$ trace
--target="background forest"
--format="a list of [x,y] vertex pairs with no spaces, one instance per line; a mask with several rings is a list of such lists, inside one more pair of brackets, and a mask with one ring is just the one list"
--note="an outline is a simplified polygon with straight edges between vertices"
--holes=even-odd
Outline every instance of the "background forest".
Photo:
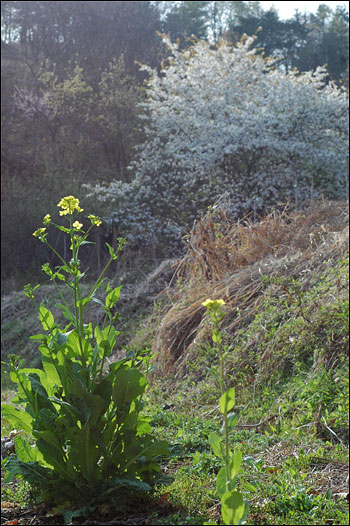
[[[348,13],[345,6],[333,9],[321,4],[316,14],[302,15],[296,11],[293,19],[281,20],[275,10],[264,11],[259,2],[225,1],[151,2],[147,1],[71,2],[2,1],[1,5],[2,99],[1,111],[2,141],[1,168],[2,263],[1,278],[5,293],[24,285],[50,257],[31,235],[47,212],[56,209],[57,202],[64,195],[76,195],[105,220],[104,240],[111,241],[111,233],[127,236],[129,250],[143,258],[145,263],[169,256],[172,250],[178,250],[177,240],[191,225],[198,214],[214,202],[220,192],[227,190],[220,177],[200,195],[203,174],[191,177],[191,169],[179,157],[169,170],[177,174],[170,189],[168,180],[162,181],[164,166],[155,153],[155,137],[160,137],[164,119],[156,107],[145,82],[151,74],[153,86],[160,87],[164,63],[170,53],[160,34],[170,35],[170,42],[178,41],[178,49],[173,48],[178,67],[184,51],[194,44],[193,36],[207,43],[205,54],[215,49],[221,40],[237,45],[243,34],[256,35],[254,47],[265,49],[265,56],[280,57],[271,67],[286,75],[296,69],[305,73],[328,63],[326,84],[334,86],[328,97],[339,100],[337,87],[344,86],[348,92]],[[295,202],[320,196],[346,199],[346,170],[344,151],[340,148],[335,157],[322,160],[323,166],[334,166],[334,171],[317,180],[311,175],[299,185],[286,182],[285,193],[266,196],[260,188],[273,187],[287,161],[276,163],[281,147],[280,143],[273,154],[263,145],[254,143],[254,151],[265,152],[257,156],[239,157],[222,138],[226,151],[220,169],[225,164],[224,177],[252,182],[245,191],[253,192],[256,186],[260,192],[255,201],[240,199],[245,204],[232,210],[237,217],[253,211],[261,213],[269,206],[290,200]],[[334,107],[330,110],[335,121],[333,132],[344,137],[342,123],[344,112]],[[95,251],[86,263],[96,271],[101,262]],[[303,156],[297,158],[303,174],[313,171]],[[66,250],[58,234],[50,242],[60,251]],[[195,99],[201,92],[197,85],[186,84]],[[178,93],[169,90],[165,95],[175,101]],[[153,123],[152,131],[145,121],[147,114]],[[205,165],[208,158],[198,155],[199,161]],[[259,166],[259,171],[252,176],[252,166]],[[269,173],[269,178],[262,180],[261,173]],[[326,110],[317,110],[321,120]],[[259,133],[251,127],[248,134]],[[181,111],[181,98],[179,106],[174,113]],[[143,224],[146,234],[139,231]],[[197,151],[203,146],[196,142]],[[231,128],[227,126],[226,139]],[[214,90],[221,87],[213,83]],[[150,69],[141,68],[145,63]]]

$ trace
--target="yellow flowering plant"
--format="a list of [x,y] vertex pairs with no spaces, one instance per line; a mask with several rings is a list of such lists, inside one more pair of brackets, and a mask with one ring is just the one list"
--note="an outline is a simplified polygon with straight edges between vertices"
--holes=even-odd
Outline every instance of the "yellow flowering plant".
[[[108,245],[110,259],[87,295],[83,296],[80,284],[84,276],[79,258],[79,250],[85,244],[92,227],[101,225],[101,219],[94,215],[89,214],[90,226],[85,232],[82,224],[74,216],[83,212],[78,199],[68,195],[58,203],[61,216],[67,216],[68,226],[56,225],[48,214],[43,218],[44,227],[38,229],[32,234],[49,247],[59,259],[60,265],[53,270],[48,262],[42,265],[42,270],[56,286],[62,300],[58,305],[68,323],[61,329],[55,321],[53,314],[44,304],[36,304],[34,287],[28,284],[24,288],[24,294],[35,303],[44,332],[30,337],[38,342],[41,355],[42,369],[24,368],[18,357],[10,355],[11,380],[17,384],[17,395],[10,405],[2,405],[2,413],[11,423],[31,436],[34,447],[22,436],[15,437],[16,455],[10,455],[4,462],[7,481],[19,476],[39,490],[42,500],[59,506],[62,511],[78,504],[90,507],[126,487],[146,491],[150,490],[159,470],[156,459],[167,454],[167,443],[153,438],[148,420],[140,414],[143,407],[143,394],[147,386],[147,377],[139,370],[142,363],[148,364],[150,356],[144,351],[129,354],[123,359],[110,364],[108,372],[105,367],[106,359],[115,350],[119,333],[114,326],[118,316],[113,309],[120,296],[121,287],[111,288],[108,282],[104,302],[96,296],[97,292],[107,281],[104,276],[110,264],[116,260],[125,240],[120,237],[117,250]],[[70,237],[71,260],[66,261],[48,241],[47,227],[56,227]],[[102,307],[105,315],[102,326],[85,323],[84,312],[89,301],[95,301]],[[73,296],[73,310],[67,304],[59,286],[60,282],[69,288]],[[23,404],[25,409],[17,409],[16,404]]]
[[[207,314],[213,327],[212,332],[212,339],[214,346],[219,358],[219,375],[215,369],[211,371],[218,381],[220,388],[219,408],[223,418],[223,424],[224,438],[222,439],[218,434],[213,432],[209,434],[209,442],[213,450],[214,454],[223,460],[224,465],[219,471],[217,476],[216,487],[221,503],[221,511],[223,523],[227,525],[242,525],[248,513],[248,504],[243,498],[242,494],[236,490],[237,478],[241,467],[242,455],[240,450],[232,452],[229,447],[229,433],[235,426],[237,422],[237,417],[232,411],[235,405],[235,391],[234,387],[225,390],[224,360],[227,349],[223,344],[222,339],[222,333],[220,330],[220,324],[225,315],[224,307],[225,303],[222,299],[215,300],[207,299],[202,304],[206,309]],[[209,522],[208,524],[216,524]]]

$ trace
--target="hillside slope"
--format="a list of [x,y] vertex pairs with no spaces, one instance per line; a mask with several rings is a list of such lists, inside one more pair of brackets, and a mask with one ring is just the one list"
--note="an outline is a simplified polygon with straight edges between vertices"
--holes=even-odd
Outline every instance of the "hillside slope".
[[[177,260],[164,262],[151,274],[133,283],[126,282],[117,306],[121,316],[119,328],[122,332],[114,358],[122,357],[125,348],[152,348],[154,356],[145,411],[156,435],[170,442],[171,457],[162,461],[161,478],[148,509],[143,502],[128,504],[126,510],[120,511],[118,501],[110,501],[103,512],[97,511],[99,524],[107,523],[117,515],[119,524],[201,524],[209,520],[220,521],[220,509],[215,488],[219,464],[208,442],[209,432],[219,433],[221,423],[216,376],[218,357],[212,346],[211,327],[202,303],[207,298],[224,299],[226,312],[221,328],[226,349],[225,362],[226,388],[235,387],[235,427],[230,434],[230,448],[242,450],[243,464],[239,479],[239,488],[249,502],[248,524],[348,524],[349,352],[348,313],[348,204],[339,202],[324,202],[298,211],[276,210],[261,220],[232,221],[226,208],[217,206],[196,224],[185,240],[187,247],[185,255]],[[38,366],[38,352],[29,336],[41,331],[37,313],[28,299],[19,292],[2,298],[2,355],[5,361],[11,351],[26,358],[31,365]],[[17,482],[13,488],[5,484],[2,493],[7,504],[17,503],[12,515],[6,510],[7,517],[18,519],[22,514],[23,498],[29,499],[28,487]],[[38,300],[47,303],[60,324],[60,311],[53,306],[59,297],[51,285],[42,285],[38,290]],[[3,398],[11,400],[5,367],[3,373]],[[89,312],[90,321],[99,323],[100,311],[93,307]],[[6,421],[2,422],[2,436],[7,436],[10,430]],[[116,274],[113,282],[117,287],[124,279]],[[53,524],[64,524],[59,516],[52,519]],[[35,509],[29,508],[29,517],[36,515]],[[44,515],[41,524],[48,523]]]
[[[209,328],[203,317],[205,312],[202,302],[208,298],[225,300],[227,313],[223,325],[228,343],[235,339],[235,345],[247,354],[249,350],[259,358],[260,368],[269,360],[271,368],[276,369],[279,354],[275,350],[287,343],[291,354],[295,351],[301,358],[312,360],[317,349],[317,360],[330,363],[340,354],[348,352],[346,333],[348,298],[348,244],[349,240],[348,205],[344,202],[318,203],[298,212],[274,211],[260,221],[254,222],[248,218],[242,221],[232,221],[226,210],[218,208],[211,211],[195,225],[186,239],[187,251],[183,259],[177,262],[176,271],[168,285],[158,299],[161,308],[153,316],[157,327],[152,341],[159,372],[176,369],[178,375],[187,370],[187,362],[195,359],[196,353],[208,340]],[[327,324],[333,325],[332,334],[327,334]],[[311,344],[310,339],[313,333],[318,340]],[[152,328],[152,320],[147,320],[147,325]],[[307,333],[308,345],[304,342]]]

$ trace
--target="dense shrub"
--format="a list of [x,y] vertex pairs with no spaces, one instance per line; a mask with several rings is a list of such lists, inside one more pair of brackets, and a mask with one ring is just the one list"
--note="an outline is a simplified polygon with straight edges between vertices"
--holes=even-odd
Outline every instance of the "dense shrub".
[[330,198],[344,197],[346,190],[347,115],[348,99],[346,93],[332,82],[326,83],[327,71],[319,66],[314,72],[299,73],[296,69],[287,73],[274,67],[278,59],[265,57],[261,51],[253,48],[255,37],[245,37],[236,46],[223,42],[214,48],[202,40],[185,51],[179,51],[178,46],[165,39],[172,56],[160,72],[144,66],[149,75],[146,101],[142,103],[144,127],[147,137],[129,168],[133,174],[132,184],[122,184],[118,181],[105,185],[96,185],[93,190],[101,200],[111,205],[112,216],[119,227],[131,231],[135,239],[144,236],[144,231],[156,232],[158,236],[171,236],[178,232],[225,191],[229,194],[233,216],[238,217],[252,210],[259,212],[280,202],[292,201],[297,204],[301,201],[323,195]]

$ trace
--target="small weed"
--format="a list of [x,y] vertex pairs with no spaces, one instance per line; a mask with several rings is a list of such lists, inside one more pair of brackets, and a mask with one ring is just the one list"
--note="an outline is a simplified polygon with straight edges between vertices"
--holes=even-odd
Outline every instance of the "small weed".
[[166,499],[176,508],[186,509],[186,512],[190,515],[195,515],[203,521],[207,518],[205,511],[214,505],[216,501],[215,492],[215,478],[204,473],[198,474],[184,465],[177,470],[176,477],[170,486],[161,487],[159,491],[160,495],[165,495]]
[[20,479],[16,479],[15,481],[9,484],[3,484],[1,488],[1,498],[2,502],[9,502],[17,504],[20,506],[24,506],[28,505],[32,503],[32,497],[31,488],[28,482],[24,481]]

